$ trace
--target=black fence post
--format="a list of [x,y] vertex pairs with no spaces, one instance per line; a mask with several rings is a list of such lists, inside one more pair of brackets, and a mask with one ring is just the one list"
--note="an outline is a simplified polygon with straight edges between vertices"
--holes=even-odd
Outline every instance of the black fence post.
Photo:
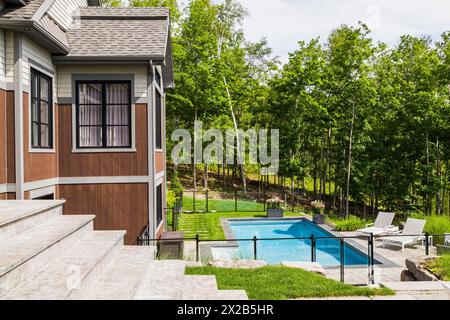
[[312,234],[310,238],[311,240],[311,262],[316,262],[316,240],[313,234]]
[[254,253],[254,260],[257,260],[257,238],[255,235],[253,239]]
[[210,191],[206,190],[206,212],[209,212],[209,192]]
[[428,257],[429,253],[429,234],[427,231],[425,234],[425,255],[427,255]]
[[196,260],[198,263],[200,259],[199,258],[199,234],[196,234]]
[[238,204],[237,195],[237,191],[235,188],[234,192],[235,204],[235,212],[239,211],[238,210]]
[[196,213],[196,192],[194,189],[193,194],[193,213]]
[[343,284],[345,282],[345,278],[344,275],[345,271],[344,266],[345,261],[344,260],[344,248],[345,248],[344,244],[344,240],[341,236],[340,241],[340,280]]
[[371,262],[370,271],[370,283],[373,284],[374,284],[375,281],[374,276],[374,235],[372,232],[370,235],[370,264]]
[[264,208],[264,212],[268,211],[267,210],[266,205],[266,190],[264,184],[263,185],[263,198]]

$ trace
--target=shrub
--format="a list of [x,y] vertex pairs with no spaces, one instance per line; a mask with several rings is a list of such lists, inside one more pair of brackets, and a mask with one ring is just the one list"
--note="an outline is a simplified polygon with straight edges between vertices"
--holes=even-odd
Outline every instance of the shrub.
[[448,281],[450,281],[450,255],[445,255],[436,259],[428,260],[427,264],[427,268],[433,273],[438,276],[441,280]]
[[[415,214],[410,217],[420,219],[424,219],[427,221],[425,225],[424,232],[428,232],[430,234],[441,234],[450,233],[450,219],[448,216],[442,215],[439,216],[437,215],[426,216],[421,214]],[[434,237],[434,244],[443,244],[444,240],[444,237]]]
[[335,229],[338,231],[355,231],[359,229],[364,228],[368,223],[368,222],[356,216],[350,215],[349,215],[348,219],[330,219],[331,222],[335,225]]

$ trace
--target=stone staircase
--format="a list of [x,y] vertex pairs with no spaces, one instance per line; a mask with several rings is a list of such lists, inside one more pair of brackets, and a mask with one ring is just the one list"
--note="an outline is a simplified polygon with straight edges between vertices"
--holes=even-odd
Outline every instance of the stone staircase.
[[218,291],[215,276],[185,276],[185,267],[193,262],[177,260],[155,260],[156,247],[125,246],[123,240],[125,231],[93,231],[93,222],[96,216],[86,215],[67,216],[62,214],[64,201],[0,201],[0,299],[13,300],[33,300],[92,299],[129,300],[133,299],[146,300],[180,299],[187,300],[247,300],[246,291]]

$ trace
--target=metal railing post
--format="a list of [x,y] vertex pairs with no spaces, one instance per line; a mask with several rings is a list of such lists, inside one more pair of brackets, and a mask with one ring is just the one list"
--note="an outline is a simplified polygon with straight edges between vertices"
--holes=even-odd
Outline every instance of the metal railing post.
[[239,211],[238,210],[238,206],[237,195],[237,191],[235,188],[234,192],[235,202],[235,212]]
[[310,238],[311,240],[311,262],[316,262],[316,240],[313,234],[312,234]]
[[207,189],[206,192],[206,212],[209,212],[209,193]]
[[194,189],[193,194],[193,213],[196,213],[196,192]]
[[372,232],[370,235],[370,264],[371,262],[370,271],[370,283],[373,284],[374,284],[375,281],[374,276],[374,235]]
[[345,281],[344,273],[345,273],[344,265],[345,261],[344,260],[344,240],[341,236],[340,241],[340,279],[341,283],[344,283]]
[[200,259],[199,258],[199,234],[196,234],[196,260],[198,263]]
[[253,239],[254,253],[254,260],[257,260],[257,238],[255,235]]
[[428,257],[429,253],[429,234],[427,231],[425,234],[425,255],[427,255]]

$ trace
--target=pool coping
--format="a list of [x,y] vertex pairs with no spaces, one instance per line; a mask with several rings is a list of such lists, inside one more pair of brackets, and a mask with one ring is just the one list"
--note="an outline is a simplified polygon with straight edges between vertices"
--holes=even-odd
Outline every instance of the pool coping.
[[[247,221],[251,222],[254,221],[278,221],[301,220],[307,220],[312,223],[312,218],[308,216],[303,215],[297,217],[275,218],[221,218],[220,221],[226,240],[209,245],[209,250],[213,247],[225,247],[236,248],[239,246],[239,242],[233,241],[235,237],[230,225],[230,221],[240,221],[238,222]],[[383,255],[378,253],[375,250],[374,255],[374,259],[380,263],[375,265],[375,266],[383,268],[402,267]],[[352,239],[345,239],[345,244],[367,256],[367,247],[364,246]],[[333,236],[338,237],[344,236],[342,234],[334,230],[329,225],[323,224],[325,225],[314,225],[317,227],[322,229]],[[350,265],[344,267],[347,269],[365,268],[369,267],[366,265]],[[323,268],[331,270],[340,268],[340,266],[323,266]]]

